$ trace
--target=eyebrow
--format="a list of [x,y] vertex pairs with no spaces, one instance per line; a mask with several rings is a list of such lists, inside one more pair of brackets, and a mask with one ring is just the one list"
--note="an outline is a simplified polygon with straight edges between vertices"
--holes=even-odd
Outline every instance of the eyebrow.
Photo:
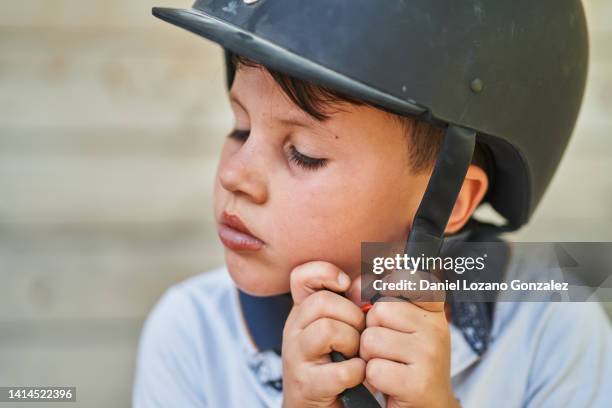
[[[288,126],[304,127],[308,127],[314,125],[322,125],[314,119],[309,121],[305,121],[293,118],[284,118],[282,119],[276,119],[282,124]],[[231,93],[229,95],[229,100],[235,103],[242,109],[246,112],[249,112],[244,105],[235,94]]]

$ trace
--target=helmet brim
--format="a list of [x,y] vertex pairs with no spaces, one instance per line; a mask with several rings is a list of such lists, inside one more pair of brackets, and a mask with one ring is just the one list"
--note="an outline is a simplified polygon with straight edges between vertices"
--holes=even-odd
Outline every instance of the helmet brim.
[[396,98],[367,85],[300,56],[293,52],[279,46],[270,41],[229,23],[194,9],[185,9],[154,7],[152,11],[153,15],[167,22],[196,34],[217,43],[226,49],[255,61],[269,68],[315,84],[332,88],[337,91],[346,93],[370,103],[384,107],[399,114],[420,116],[428,110],[414,102],[414,103]]

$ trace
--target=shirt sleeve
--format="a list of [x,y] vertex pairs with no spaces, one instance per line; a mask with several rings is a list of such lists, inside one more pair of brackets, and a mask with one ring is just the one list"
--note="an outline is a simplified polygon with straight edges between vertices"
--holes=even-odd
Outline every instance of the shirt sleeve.
[[133,408],[179,407],[190,408],[198,408],[207,406],[202,383],[202,373],[198,357],[198,352],[193,335],[192,319],[193,311],[188,296],[175,287],[168,290],[154,308],[145,322],[140,339],[133,392]]
[[536,337],[536,347],[527,392],[526,407],[607,407],[612,399],[612,333],[609,320],[598,303],[591,302],[581,303],[551,303],[549,308],[542,317],[543,324],[533,330]]

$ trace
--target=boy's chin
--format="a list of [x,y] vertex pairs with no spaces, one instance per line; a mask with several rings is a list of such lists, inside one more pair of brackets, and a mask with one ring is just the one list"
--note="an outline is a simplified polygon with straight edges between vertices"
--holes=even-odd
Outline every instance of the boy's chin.
[[289,279],[288,274],[273,273],[269,270],[263,271],[258,268],[251,268],[244,270],[228,264],[227,267],[230,275],[235,284],[241,291],[253,296],[259,296],[259,297],[280,295],[290,292]]

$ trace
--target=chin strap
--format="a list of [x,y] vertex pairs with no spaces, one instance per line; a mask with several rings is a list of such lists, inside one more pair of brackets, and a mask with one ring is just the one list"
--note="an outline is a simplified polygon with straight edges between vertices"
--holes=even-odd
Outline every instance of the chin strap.
[[[472,130],[456,126],[449,126],[446,131],[441,149],[438,155],[434,169],[421,202],[417,211],[405,246],[404,253],[413,257],[423,256],[428,257],[435,257],[439,255],[444,239],[444,231],[462,186],[474,152],[476,132]],[[344,391],[340,396],[344,408],[373,408],[380,407],[379,403],[362,383],[355,387]],[[339,352],[331,352],[332,361],[342,361],[346,358]],[[378,293],[371,300],[372,304],[381,297]]]
[[416,257],[422,254],[433,257],[438,256],[443,242],[445,229],[462,186],[474,152],[476,131],[456,126],[449,126],[447,130],[431,177],[414,219],[410,233],[404,251],[407,255]]

